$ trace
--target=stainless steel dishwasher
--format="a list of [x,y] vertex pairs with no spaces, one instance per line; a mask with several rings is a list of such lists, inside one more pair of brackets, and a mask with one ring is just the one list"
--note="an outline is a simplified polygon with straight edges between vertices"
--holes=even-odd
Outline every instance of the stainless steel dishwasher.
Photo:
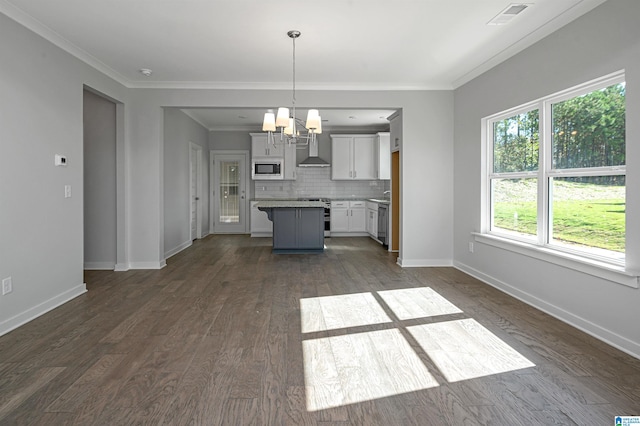
[[378,203],[378,227],[377,238],[383,245],[388,246],[388,225],[389,221],[388,216],[388,204]]

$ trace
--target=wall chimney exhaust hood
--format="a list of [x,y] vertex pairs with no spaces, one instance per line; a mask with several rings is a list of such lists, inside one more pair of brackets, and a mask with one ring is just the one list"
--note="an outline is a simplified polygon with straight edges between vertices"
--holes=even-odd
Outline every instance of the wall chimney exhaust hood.
[[318,157],[318,146],[319,140],[315,139],[317,141],[308,143],[309,151],[309,156],[298,165],[300,167],[328,167],[331,165],[324,160]]

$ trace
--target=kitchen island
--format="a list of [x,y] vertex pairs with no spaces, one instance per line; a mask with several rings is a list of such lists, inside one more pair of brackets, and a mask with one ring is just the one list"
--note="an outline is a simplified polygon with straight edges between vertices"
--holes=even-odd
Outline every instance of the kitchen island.
[[256,204],[256,208],[267,213],[268,218],[273,222],[273,253],[319,253],[324,251],[324,213],[325,203],[321,201],[274,200],[262,200]]

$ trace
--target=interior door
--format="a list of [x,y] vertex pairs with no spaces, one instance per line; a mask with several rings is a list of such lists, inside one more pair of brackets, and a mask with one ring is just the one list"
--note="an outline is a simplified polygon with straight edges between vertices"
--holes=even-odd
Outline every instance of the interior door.
[[248,185],[247,154],[215,154],[213,171],[214,175],[214,183],[211,196],[214,201],[214,233],[248,233],[247,222],[247,195]]

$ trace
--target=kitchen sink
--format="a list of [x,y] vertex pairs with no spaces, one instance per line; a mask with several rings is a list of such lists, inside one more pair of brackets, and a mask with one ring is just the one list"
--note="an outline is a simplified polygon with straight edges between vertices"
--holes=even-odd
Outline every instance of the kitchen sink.
[[390,200],[386,199],[379,199],[371,198],[367,200],[374,202],[385,204],[390,204]]

